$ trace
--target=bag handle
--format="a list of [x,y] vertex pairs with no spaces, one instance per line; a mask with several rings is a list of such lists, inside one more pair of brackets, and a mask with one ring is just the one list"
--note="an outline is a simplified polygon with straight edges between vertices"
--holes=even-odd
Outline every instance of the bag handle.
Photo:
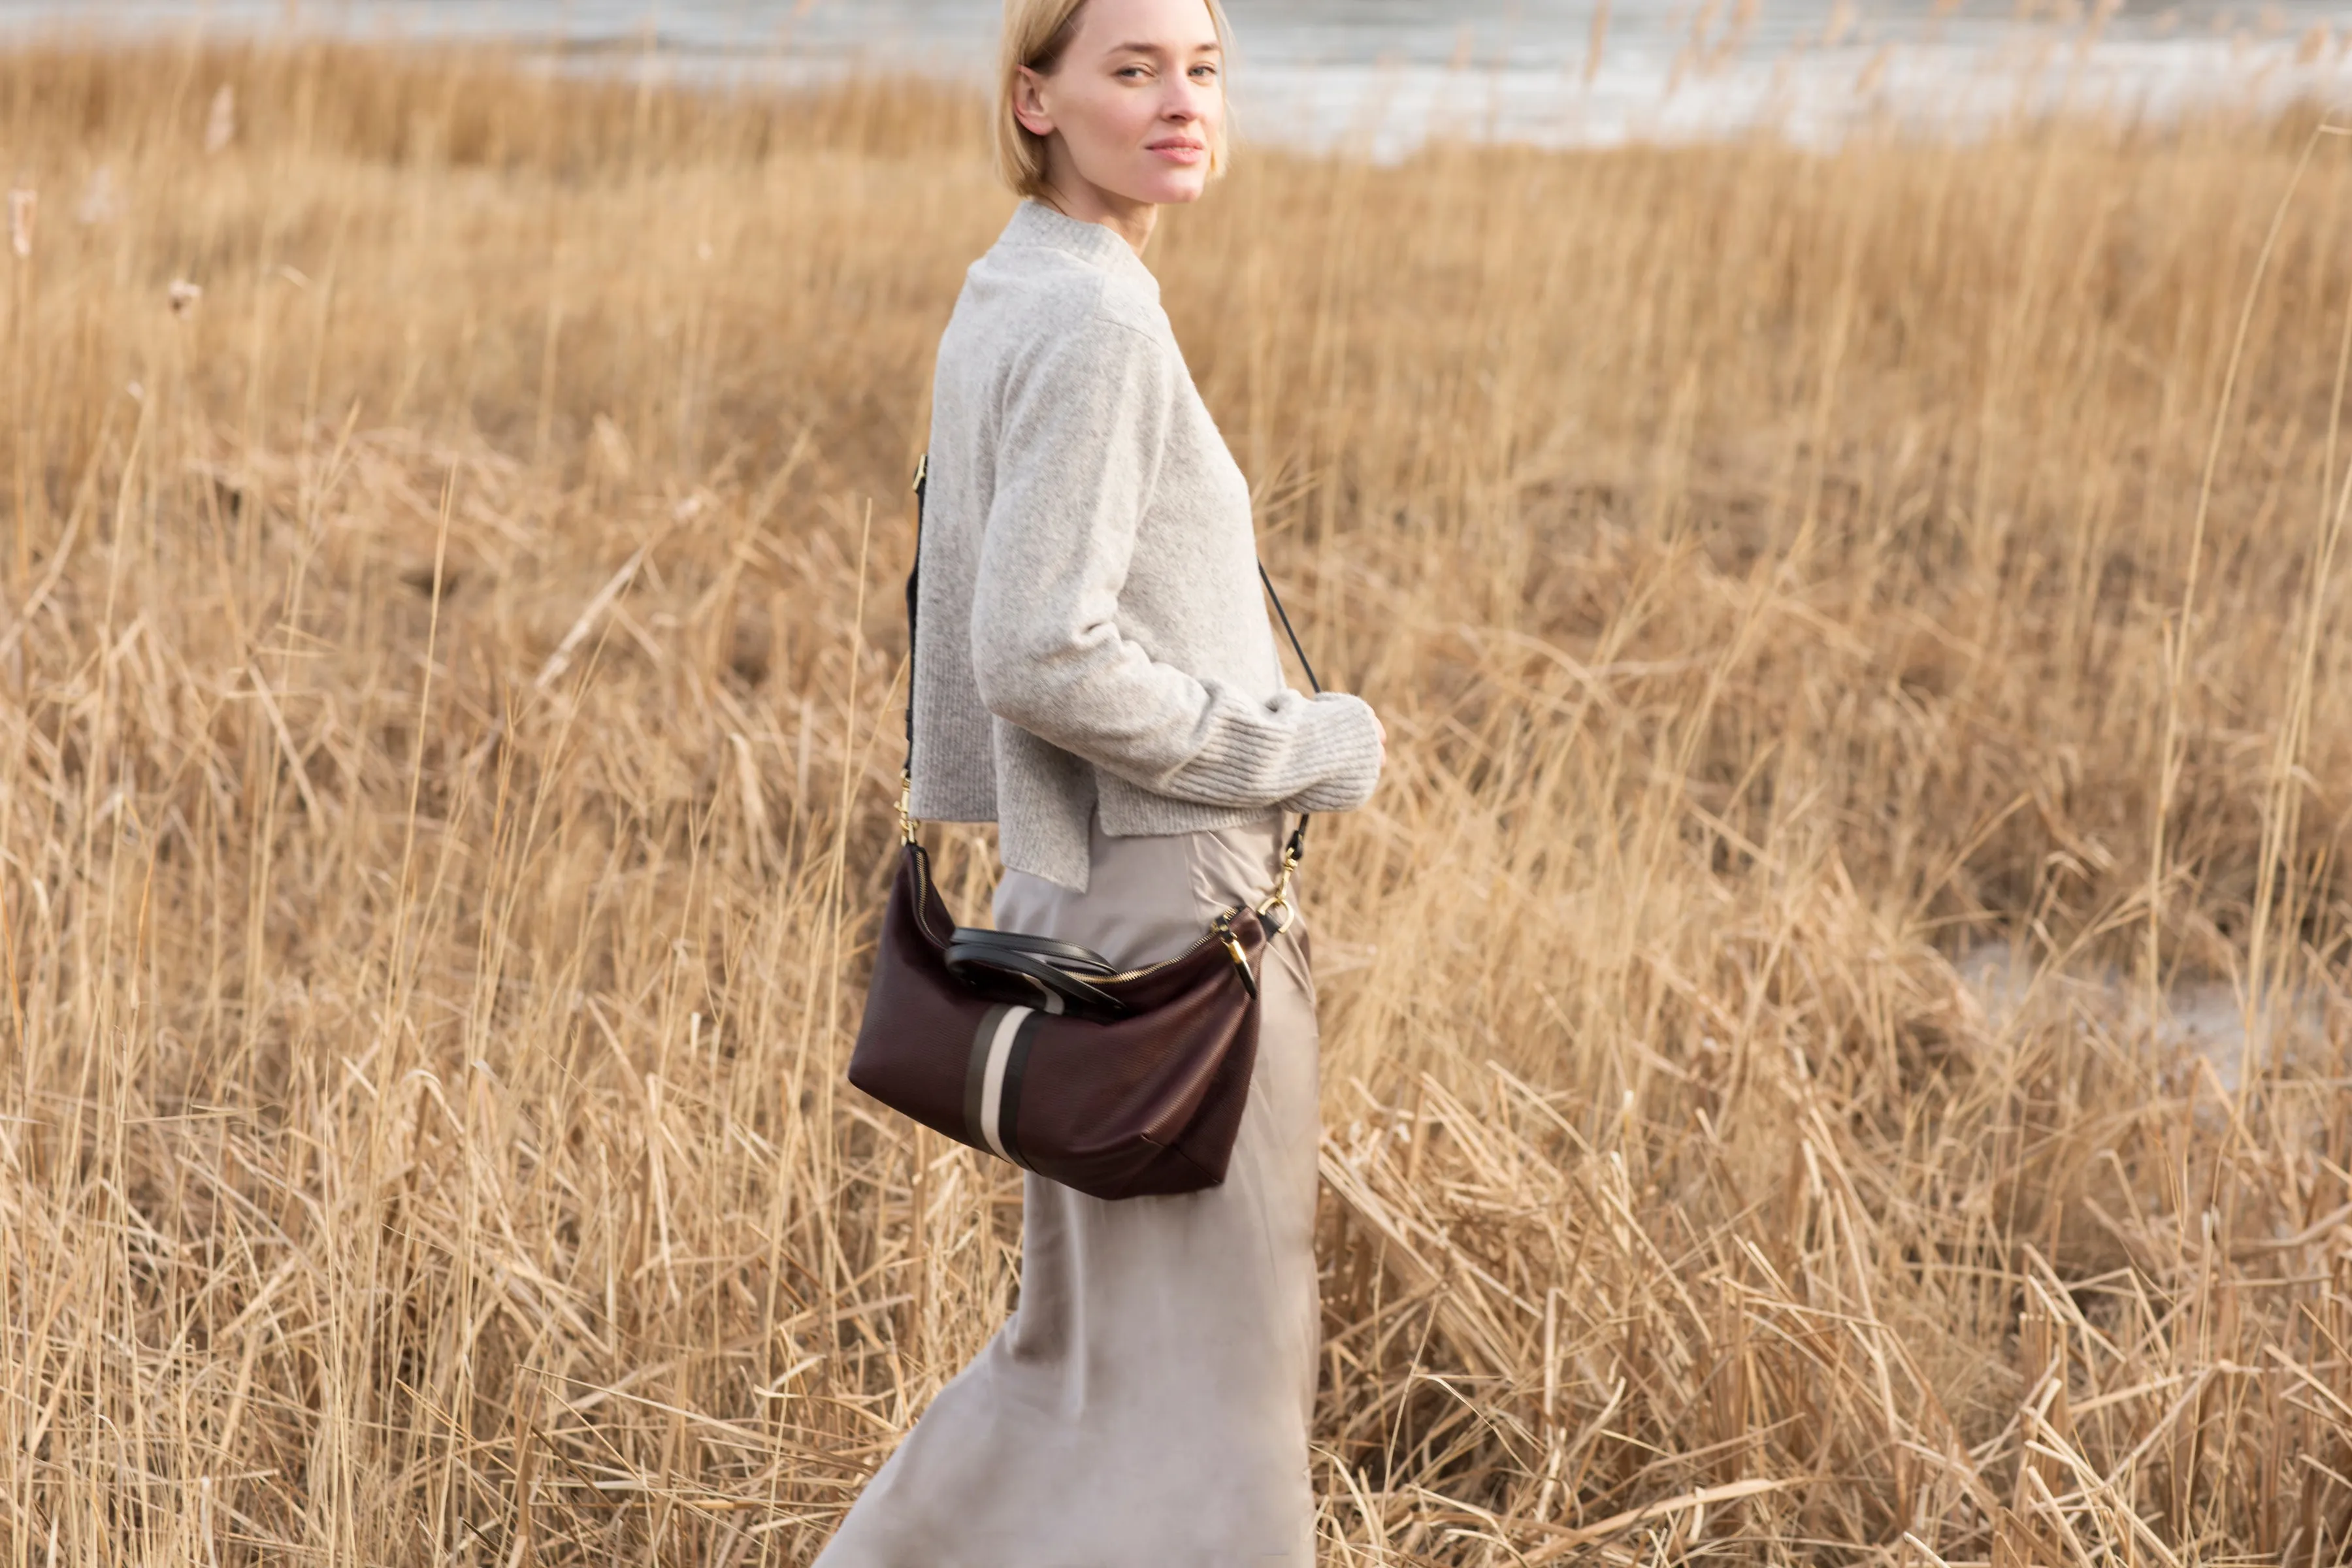
[[1109,1020],[1126,1016],[1130,1010],[1118,997],[1095,985],[1083,971],[1075,972],[1052,956],[1016,946],[973,940],[975,933],[959,927],[959,938],[947,946],[942,960],[950,975],[980,989],[1001,989],[1003,981],[1016,982],[1020,992],[1035,996],[1048,1014],[1069,1014]]
[[[902,787],[898,808],[903,841],[913,844],[919,825],[911,813],[911,767],[914,745],[914,653],[918,612],[921,528],[928,482],[928,452],[918,458],[911,487],[916,500],[916,543],[905,590],[908,635],[908,689],[905,710],[906,756],[901,773]],[[1257,908],[1258,914],[1270,919],[1276,909],[1283,911],[1282,921],[1269,925],[1276,930],[1287,921],[1290,907],[1287,895],[1293,874],[1303,857],[1308,816],[1303,813],[1286,839],[1276,884]],[[1313,690],[1319,695],[1323,689],[1262,559],[1257,563],[1260,580],[1273,604],[1284,631]]]
[[953,950],[960,947],[990,952],[1017,952],[1046,960],[1063,970],[1099,978],[1113,978],[1120,973],[1118,967],[1098,953],[1081,945],[1039,936],[992,928],[954,927],[950,942],[951,968],[954,962]]

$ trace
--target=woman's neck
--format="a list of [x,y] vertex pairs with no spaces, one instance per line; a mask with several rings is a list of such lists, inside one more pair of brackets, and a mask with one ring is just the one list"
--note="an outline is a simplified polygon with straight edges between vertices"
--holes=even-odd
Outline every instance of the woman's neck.
[[1119,196],[1083,178],[1063,160],[1056,158],[1049,168],[1042,200],[1063,215],[1077,221],[1099,224],[1120,236],[1140,258],[1154,229],[1159,205]]

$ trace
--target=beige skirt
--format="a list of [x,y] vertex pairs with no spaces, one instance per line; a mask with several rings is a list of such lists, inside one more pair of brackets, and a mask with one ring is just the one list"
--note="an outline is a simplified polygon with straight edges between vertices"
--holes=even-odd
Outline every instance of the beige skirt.
[[[1196,1194],[1104,1202],[1027,1174],[1019,1307],[975,1361],[940,1392],[863,1493],[818,1561],[819,1568],[1213,1568],[1314,1562],[1307,1443],[1319,1323],[1311,1234],[1317,1180],[1318,1034],[1301,920],[1295,920],[1262,960],[1260,1031],[1254,1080],[1224,1184]],[[993,901],[997,926],[1082,943],[1126,968],[1171,958],[1197,940],[1215,913],[1262,895],[1276,864],[1282,824],[1271,816],[1262,826],[1161,837],[1093,838],[1089,891],[1080,895],[1025,873],[1007,872]]]

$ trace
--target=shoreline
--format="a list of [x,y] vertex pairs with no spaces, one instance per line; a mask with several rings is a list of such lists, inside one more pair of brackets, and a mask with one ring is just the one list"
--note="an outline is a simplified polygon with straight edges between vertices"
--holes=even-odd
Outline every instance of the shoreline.
[[[2149,22],[2061,24],[1971,19],[1927,21],[1920,37],[1893,36],[1868,24],[1743,37],[1633,16],[1553,58],[1505,46],[1484,58],[1467,46],[1450,59],[1310,58],[1290,45],[1239,53],[1234,78],[1236,124],[1262,145],[1314,154],[1357,149],[1375,163],[1391,163],[1437,141],[1564,148],[1713,142],[1760,133],[1822,150],[1867,132],[1961,143],[2050,117],[2162,125],[2196,113],[2264,117],[2308,103],[2328,113],[2352,103],[2352,26],[2158,32]],[[659,86],[790,93],[830,88],[884,74],[981,88],[985,77],[950,42],[895,57],[889,41],[852,47],[796,42],[788,31],[761,45],[715,46],[681,33],[568,38],[493,24],[404,31],[282,18],[215,14],[140,36],[130,15],[0,17],[0,49],[173,46],[269,47],[324,38],[366,49],[495,49],[520,69]]]

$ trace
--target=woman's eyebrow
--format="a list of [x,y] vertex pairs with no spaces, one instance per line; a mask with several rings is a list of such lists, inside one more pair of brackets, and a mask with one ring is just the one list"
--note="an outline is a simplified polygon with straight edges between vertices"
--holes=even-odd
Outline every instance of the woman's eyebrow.
[[[1129,42],[1114,45],[1107,52],[1110,54],[1138,53],[1157,56],[1170,52],[1164,45],[1141,42]],[[1222,54],[1222,45],[1213,41],[1195,45],[1192,51],[1195,55]]]

